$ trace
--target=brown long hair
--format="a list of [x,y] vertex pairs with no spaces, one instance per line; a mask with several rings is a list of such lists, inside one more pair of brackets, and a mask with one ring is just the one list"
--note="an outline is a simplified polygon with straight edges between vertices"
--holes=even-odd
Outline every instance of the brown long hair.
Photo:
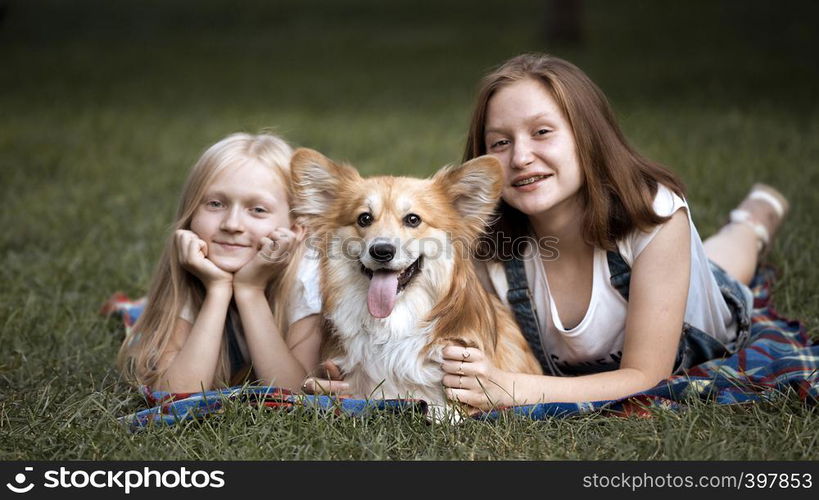
[[[156,365],[180,319],[180,313],[188,303],[195,315],[205,299],[205,288],[195,276],[184,269],[178,261],[174,233],[178,229],[190,229],[191,220],[209,185],[221,171],[253,161],[272,169],[291,198],[291,184],[289,167],[292,149],[282,138],[266,133],[255,135],[236,132],[208,148],[192,168],[182,190],[175,221],[171,226],[161,257],[153,275],[145,309],[120,349],[117,363],[126,380],[136,385],[153,385],[159,375]],[[299,263],[304,251],[304,244],[298,246],[285,271],[268,283],[266,294],[277,325],[283,333],[287,332],[288,320],[286,316],[288,293],[295,281]],[[215,374],[214,385],[229,386],[237,374],[231,372],[227,339],[223,336],[221,354]]]
[[[575,141],[584,182],[581,191],[584,210],[582,223],[584,239],[590,244],[609,250],[615,249],[617,241],[636,229],[647,230],[666,221],[667,217],[658,216],[653,209],[653,199],[661,183],[683,198],[686,189],[676,175],[666,168],[645,158],[630,146],[619,127],[606,97],[596,84],[581,70],[570,62],[546,54],[530,53],[514,57],[484,77],[480,86],[465,146],[464,161],[487,153],[485,141],[485,126],[489,101],[498,90],[511,83],[526,79],[531,79],[542,83],[551,94],[570,125]],[[514,240],[529,233],[527,216],[501,201],[487,244],[494,246],[501,240],[498,235],[504,235]]]

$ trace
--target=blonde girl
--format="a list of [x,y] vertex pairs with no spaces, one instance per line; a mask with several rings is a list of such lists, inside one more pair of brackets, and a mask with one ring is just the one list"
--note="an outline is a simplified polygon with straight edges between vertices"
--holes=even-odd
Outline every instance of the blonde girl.
[[[755,272],[760,252],[766,250],[789,205],[775,189],[756,184],[719,233],[703,242],[693,224],[682,184],[671,171],[647,159],[628,145],[601,90],[578,68],[565,60],[542,54],[527,54],[511,59],[483,80],[469,131],[464,160],[490,153],[503,164],[505,179],[498,221],[492,229],[493,259],[485,265],[485,285],[510,306],[546,373],[541,376],[504,372],[494,367],[478,349],[450,346],[444,349],[444,384],[450,397],[484,410],[492,406],[544,402],[574,402],[616,399],[650,388],[668,376],[700,362],[736,351],[748,342],[751,296],[747,285]],[[503,241],[519,242],[523,238],[536,241],[517,253]]]
[[317,365],[321,338],[319,315],[320,305],[316,260],[305,252],[304,231],[290,212],[289,165],[292,149],[283,139],[273,135],[236,133],[209,147],[191,169],[182,192],[175,221],[152,281],[146,308],[121,348],[118,361],[121,370],[130,382],[169,392],[193,392],[232,385],[248,380],[293,389],[298,388],[308,371]]

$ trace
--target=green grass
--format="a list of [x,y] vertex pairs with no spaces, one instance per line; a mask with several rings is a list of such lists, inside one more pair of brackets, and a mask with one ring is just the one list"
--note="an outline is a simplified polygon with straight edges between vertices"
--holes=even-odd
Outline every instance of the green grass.
[[730,2],[663,3],[586,1],[586,43],[581,47],[547,47],[540,37],[541,1],[519,0],[478,7],[471,1],[364,1],[259,2],[130,1],[108,2],[12,1],[0,26],[0,259],[0,459],[354,459],[359,460],[818,459],[817,412],[789,394],[759,405],[727,407],[694,402],[686,413],[658,413],[653,419],[591,417],[537,422],[515,419],[492,423],[471,422],[455,427],[430,425],[417,416],[380,415],[367,419],[324,417],[306,411],[288,414],[229,405],[226,414],[207,421],[130,435],[114,420],[144,403],[119,380],[112,363],[123,333],[119,321],[98,316],[99,305],[114,291],[144,295],[186,172],[204,148],[232,131],[272,127],[293,141],[355,164],[364,172],[426,175],[460,157],[476,81],[487,69],[522,51],[547,50],[578,63],[607,91],[626,132],[640,151],[678,171],[688,185],[695,220],[702,235],[711,234],[755,179],[775,183],[791,198],[794,208],[772,258],[781,271],[774,298],[782,314],[802,319],[815,339],[819,325],[819,234],[816,230],[819,194],[819,68],[815,63],[817,7],[810,3]]

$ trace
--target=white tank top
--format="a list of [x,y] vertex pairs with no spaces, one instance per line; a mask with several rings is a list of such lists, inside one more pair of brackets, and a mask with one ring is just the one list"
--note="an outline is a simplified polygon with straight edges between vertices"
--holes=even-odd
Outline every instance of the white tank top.
[[[606,250],[595,247],[593,259],[593,287],[588,309],[580,323],[569,329],[564,328],[549,290],[549,283],[536,245],[529,245],[524,261],[526,275],[539,325],[543,346],[558,365],[588,366],[621,361],[625,332],[627,302],[611,284]],[[683,208],[688,214],[691,237],[691,275],[684,321],[728,344],[736,338],[735,320],[720,291],[712,272],[699,235],[691,219],[687,202],[661,184],[654,199],[653,210],[660,216],[669,216]],[[618,243],[618,250],[630,267],[663,226],[659,225],[649,232],[636,231]],[[508,285],[503,265],[499,262],[487,262],[484,285],[508,305],[507,297]]]

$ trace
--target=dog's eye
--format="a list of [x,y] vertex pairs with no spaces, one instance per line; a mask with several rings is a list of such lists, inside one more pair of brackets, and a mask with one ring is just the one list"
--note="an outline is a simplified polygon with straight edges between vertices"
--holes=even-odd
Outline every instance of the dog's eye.
[[405,225],[406,225],[410,227],[417,227],[421,222],[421,217],[415,214],[409,214],[405,216],[403,220]]
[[364,212],[358,216],[357,223],[360,227],[366,227],[372,224],[373,220],[373,218],[371,214],[367,212]]

